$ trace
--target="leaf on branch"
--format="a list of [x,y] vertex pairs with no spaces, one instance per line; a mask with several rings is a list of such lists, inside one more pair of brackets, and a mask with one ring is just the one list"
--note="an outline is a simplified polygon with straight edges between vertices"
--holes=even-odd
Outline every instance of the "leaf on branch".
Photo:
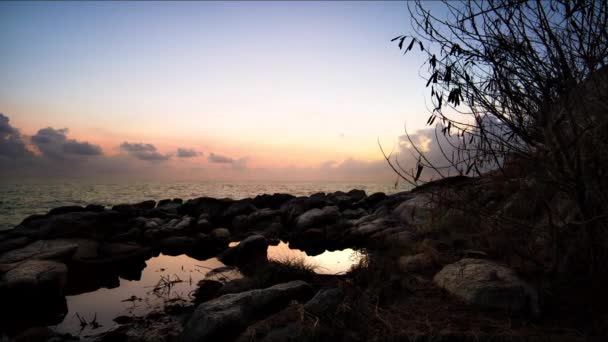
[[447,66],[446,69],[444,76],[444,80],[449,86],[449,82],[451,81],[451,66]]
[[416,41],[415,37],[414,39],[413,37],[412,40],[409,45],[406,51],[406,52],[411,50],[412,49],[414,44]]
[[391,38],[391,42],[393,42],[405,36],[398,36],[396,37],[392,39]]
[[433,69],[437,68],[436,67],[437,61],[435,54],[434,56],[434,53],[429,61],[430,64]]
[[399,44],[398,45],[399,49],[402,50],[404,41],[406,38],[406,36],[403,36],[400,40]]
[[423,164],[422,166],[419,162],[417,166],[417,171],[415,177],[414,176],[414,181],[417,181],[419,178],[423,169]]
[[437,83],[438,71],[435,71],[431,76],[427,82],[426,87],[428,87],[431,83]]
[[419,41],[419,43],[420,51],[424,51],[424,48],[422,42]]

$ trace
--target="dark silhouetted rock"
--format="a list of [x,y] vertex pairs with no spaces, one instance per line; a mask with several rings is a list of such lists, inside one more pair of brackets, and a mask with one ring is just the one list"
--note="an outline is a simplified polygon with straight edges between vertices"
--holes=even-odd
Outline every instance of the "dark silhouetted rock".
[[304,213],[297,218],[295,222],[295,227],[297,231],[303,231],[304,229],[313,227],[318,228],[335,222],[339,219],[341,215],[337,207],[333,206],[327,206],[320,209],[312,209]]
[[106,208],[102,205],[96,204],[90,204],[85,207],[85,211],[100,212],[104,211],[105,209]]
[[41,260],[45,259],[52,260],[68,260],[76,252],[78,245],[69,241],[61,239],[57,239],[55,240],[39,240],[31,243],[23,247],[6,252],[0,255],[0,264],[5,264],[14,263],[30,259],[37,259]]
[[226,264],[230,265],[245,266],[262,264],[267,262],[267,255],[268,241],[264,236],[258,235],[252,235],[241,241],[238,245],[227,250],[219,256],[219,259]]
[[343,294],[341,290],[337,288],[320,289],[312,299],[307,302],[304,306],[305,310],[317,316],[321,316],[326,315],[330,317],[336,310],[338,306],[342,301]]
[[286,202],[296,197],[288,194],[276,193],[272,195],[267,194],[259,195],[252,199],[252,203],[258,208],[263,208],[278,209]]
[[299,300],[310,298],[313,289],[306,283],[302,281],[293,281],[288,283],[279,284],[265,289],[258,289],[240,293],[224,295],[199,305],[185,326],[181,339],[186,342],[195,341],[213,341],[226,340],[236,337],[252,321],[263,317],[282,308],[292,300]]
[[15,228],[15,233],[21,235],[39,239],[46,239],[64,237],[88,237],[98,239],[103,239],[124,230],[127,224],[124,215],[115,211],[104,211],[102,212],[73,212],[44,217],[31,221],[24,225],[20,225]]
[[65,206],[54,208],[49,211],[47,215],[50,216],[74,212],[80,212],[85,211],[85,208],[81,206],[73,205],[75,206]]

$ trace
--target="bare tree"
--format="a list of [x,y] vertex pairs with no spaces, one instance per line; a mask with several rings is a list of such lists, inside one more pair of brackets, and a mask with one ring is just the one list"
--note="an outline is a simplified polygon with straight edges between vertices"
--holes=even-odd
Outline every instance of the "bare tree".
[[447,175],[447,170],[455,170],[460,174],[481,173],[483,169],[494,168],[502,171],[512,158],[533,164],[537,178],[559,190],[576,204],[580,212],[577,220],[566,223],[569,228],[580,230],[587,237],[592,258],[606,257],[606,241],[598,238],[605,230],[608,196],[608,67],[608,2],[601,0],[552,0],[548,1],[490,0],[491,1],[442,2],[445,10],[434,14],[420,2],[407,4],[413,23],[413,35],[399,36],[393,39],[404,53],[417,51],[426,54],[426,87],[430,88],[433,108],[427,123],[437,127],[438,136],[451,137],[442,140],[445,147],[445,163],[439,164],[428,160],[422,150],[414,148],[419,160],[416,169],[406,170],[389,155],[384,155],[393,169],[407,182],[418,183],[423,169],[429,168],[441,176]]

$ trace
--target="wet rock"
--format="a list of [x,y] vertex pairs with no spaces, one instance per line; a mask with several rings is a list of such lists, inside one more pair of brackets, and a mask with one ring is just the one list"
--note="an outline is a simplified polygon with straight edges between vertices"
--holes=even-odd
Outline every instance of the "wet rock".
[[279,310],[293,300],[309,298],[312,291],[310,285],[302,281],[293,281],[262,289],[258,289],[235,294],[227,294],[199,305],[185,326],[181,339],[186,342],[193,341],[203,341],[226,340],[236,337],[252,321]]
[[267,262],[267,255],[268,241],[264,236],[258,235],[252,235],[241,241],[238,245],[227,250],[218,257],[224,263],[229,265],[246,266],[263,264]]
[[312,299],[307,302],[304,306],[304,309],[308,312],[314,315],[319,316],[329,315],[330,316],[335,312],[338,306],[342,301],[343,294],[341,290],[337,288],[329,288],[325,289],[322,289],[317,292]]
[[295,227],[297,231],[302,231],[307,228],[316,227],[322,227],[329,224],[335,223],[341,216],[338,207],[334,206],[327,206],[320,209],[312,209],[304,213],[297,218],[295,223]]
[[455,263],[447,265],[434,277],[434,283],[470,304],[486,308],[514,311],[528,311],[535,315],[539,313],[538,295],[535,289],[517,276],[513,270],[503,265],[487,260],[481,259],[465,258]]
[[62,335],[55,332],[47,327],[39,327],[35,327],[29,328],[15,336],[13,340],[15,342],[58,342],[79,341],[79,338],[68,335]]
[[66,240],[59,239],[55,240],[39,240],[29,244],[24,247],[16,249],[3,253],[0,257],[0,264],[6,264],[19,262],[28,259],[35,259],[68,260],[76,251],[79,245]]

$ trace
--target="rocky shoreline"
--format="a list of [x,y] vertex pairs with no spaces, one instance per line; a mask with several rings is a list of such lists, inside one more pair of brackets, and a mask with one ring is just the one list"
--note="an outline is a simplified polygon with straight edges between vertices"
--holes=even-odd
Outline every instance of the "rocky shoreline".
[[[200,260],[216,256],[225,264],[237,266],[249,279],[268,266],[267,245],[283,240],[313,256],[328,249],[357,248],[366,250],[371,259],[376,254],[391,255],[395,269],[390,272],[400,281],[412,275],[431,290],[441,289],[463,305],[532,317],[540,315],[537,290],[502,263],[489,260],[484,252],[471,250],[474,234],[462,235],[455,231],[444,233],[429,232],[420,228],[439,217],[456,216],[448,210],[439,209],[433,197],[437,189],[447,187],[441,184],[390,195],[353,190],[348,192],[320,193],[305,197],[295,197],[288,194],[259,195],[254,198],[238,200],[203,197],[189,200],[173,199],[116,205],[109,209],[98,205],[60,207],[50,210],[47,214],[30,216],[12,230],[0,233],[0,299],[3,303],[0,328],[7,335],[23,340],[69,340],[76,337],[58,335],[43,327],[59,323],[67,311],[65,296],[88,292],[103,287],[117,286],[118,278],[137,279],[149,258],[160,253],[172,255],[186,254]],[[300,310],[307,315],[319,318],[334,312],[348,292],[343,277],[289,277],[261,282],[243,281],[224,284],[202,281],[196,298],[191,305],[171,313],[154,313],[152,318],[128,318],[116,329],[93,338],[100,340],[176,340],[187,341],[235,339],[245,341],[253,326],[270,317],[289,317],[290,303],[301,303]],[[291,322],[266,332],[259,341],[279,341],[293,338],[295,324]],[[452,180],[451,185],[470,181],[465,177]],[[218,291],[225,286],[232,286],[232,291]],[[238,245],[229,248],[229,242],[240,241]],[[428,249],[420,250],[421,241]]]

